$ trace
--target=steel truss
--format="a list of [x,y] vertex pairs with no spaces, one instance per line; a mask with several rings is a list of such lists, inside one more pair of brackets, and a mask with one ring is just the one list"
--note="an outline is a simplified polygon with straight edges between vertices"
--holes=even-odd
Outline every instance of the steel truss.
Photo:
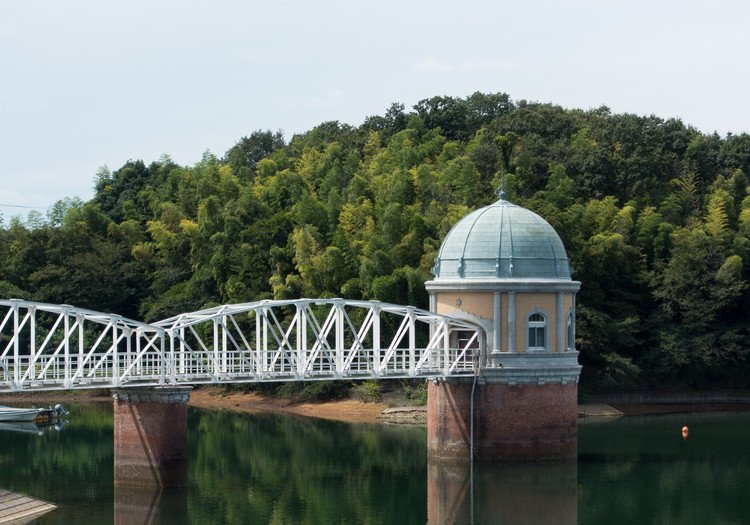
[[180,315],[151,324],[65,305],[55,305],[10,299],[0,301],[0,391],[40,390],[303,380],[470,376],[476,374],[484,352],[485,337],[481,328],[468,322],[410,307],[377,302],[330,299],[267,301],[222,306]]

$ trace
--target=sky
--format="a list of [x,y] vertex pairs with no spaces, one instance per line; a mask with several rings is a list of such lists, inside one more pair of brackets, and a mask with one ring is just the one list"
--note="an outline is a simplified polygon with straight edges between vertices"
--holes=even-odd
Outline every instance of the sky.
[[744,1],[642,0],[428,0],[202,1],[0,0],[0,213],[5,219],[34,209],[43,214],[56,200],[76,196],[88,201],[93,195],[93,179],[100,165],[115,170],[130,159],[157,160],[165,153],[180,165],[195,165],[207,149],[220,157],[241,138],[258,129],[282,130],[287,139],[325,121],[335,120],[357,126],[369,115],[382,114],[395,101],[409,108],[420,100],[438,95],[465,97],[476,91],[508,93],[512,99],[554,103],[569,108],[609,107],[612,111],[679,118],[703,132],[724,134],[750,132],[750,30],[750,3]]

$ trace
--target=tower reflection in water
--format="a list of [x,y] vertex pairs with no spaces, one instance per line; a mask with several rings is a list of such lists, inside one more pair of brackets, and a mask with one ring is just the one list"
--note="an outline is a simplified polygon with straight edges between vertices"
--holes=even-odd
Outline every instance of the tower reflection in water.
[[427,472],[428,489],[427,497],[429,525],[468,524],[497,524],[574,525],[578,523],[577,497],[577,464],[573,461],[558,463],[486,463],[474,464],[473,471],[468,463],[452,463],[429,460]]
[[189,523],[188,514],[188,492],[187,488],[175,489],[164,489],[141,487],[126,487],[115,485],[114,504],[114,525],[129,525],[184,524]]

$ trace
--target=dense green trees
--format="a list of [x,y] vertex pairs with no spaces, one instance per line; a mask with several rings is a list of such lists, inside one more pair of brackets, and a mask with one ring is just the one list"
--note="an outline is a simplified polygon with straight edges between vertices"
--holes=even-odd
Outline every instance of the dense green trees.
[[396,103],[382,116],[369,116],[359,128],[329,121],[286,142],[279,132],[257,131],[239,141],[221,159],[207,152],[196,166],[179,166],[166,156],[149,165],[133,160],[114,172],[101,168],[95,180],[96,196],[87,204],[71,198],[52,206],[47,220],[26,224],[15,218],[0,229],[0,293],[54,302],[64,302],[151,320],[217,303],[306,296],[336,296],[384,300],[426,307],[424,287],[439,245],[450,227],[473,208],[491,203],[501,182],[510,199],[543,215],[562,236],[582,289],[579,296],[579,341],[586,388],[748,386],[750,336],[748,332],[750,259],[749,135],[705,135],[675,119],[611,113],[606,107],[585,111],[510,99],[506,94],[475,94],[466,98],[436,97],[420,101],[410,113]]

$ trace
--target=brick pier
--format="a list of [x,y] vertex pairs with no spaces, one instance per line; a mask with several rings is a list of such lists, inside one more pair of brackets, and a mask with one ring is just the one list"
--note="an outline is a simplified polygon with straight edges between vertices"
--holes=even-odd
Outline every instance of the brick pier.
[[148,388],[113,389],[114,407],[114,474],[116,486],[166,487],[181,487],[187,483],[187,403],[192,387],[156,387]]
[[[577,352],[569,352],[561,354],[517,355],[498,357],[494,367],[485,368],[477,379],[474,395],[474,457],[479,460],[560,460],[575,459],[577,454],[577,380],[580,367],[577,363]],[[468,461],[471,447],[471,395],[473,378],[451,378],[428,383],[428,453],[431,458]]]

